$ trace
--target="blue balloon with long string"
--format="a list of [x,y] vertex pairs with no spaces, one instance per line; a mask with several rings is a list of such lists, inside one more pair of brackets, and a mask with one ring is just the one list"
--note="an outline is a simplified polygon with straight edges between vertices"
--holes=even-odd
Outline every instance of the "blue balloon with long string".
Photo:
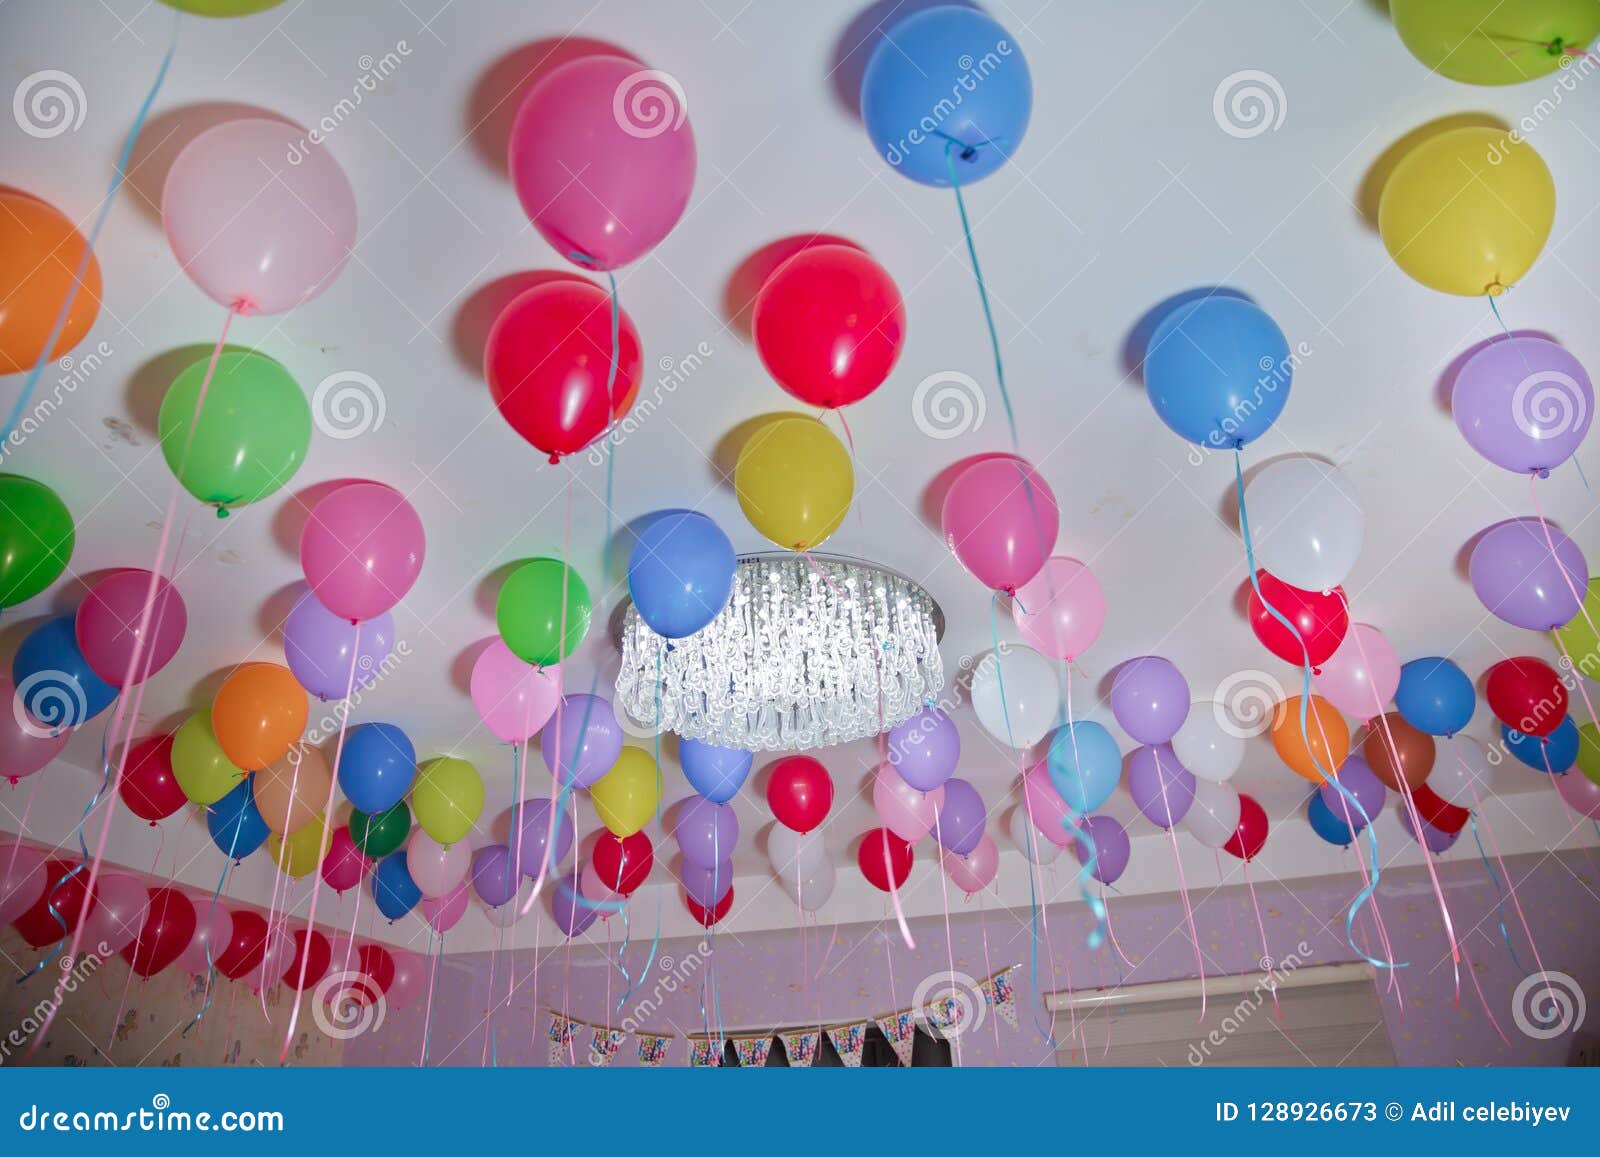
[[1355,835],[1350,826],[1336,816],[1322,797],[1321,792],[1311,794],[1307,810],[1310,825],[1315,833],[1328,843],[1341,847],[1347,847],[1353,842]]
[[1471,720],[1476,704],[1476,694],[1471,680],[1457,664],[1444,657],[1426,657],[1409,661],[1402,666],[1394,701],[1397,709],[1405,721],[1419,730],[1432,735],[1454,735],[1463,730]]
[[1555,730],[1543,737],[1530,735],[1517,731],[1505,724],[1501,725],[1502,736],[1509,752],[1521,762],[1537,771],[1560,775],[1571,769],[1575,763],[1579,752],[1580,738],[1578,730],[1570,715],[1563,718]]
[[1279,418],[1292,386],[1293,363],[1285,336],[1270,316],[1254,303],[1232,296],[1212,295],[1179,305],[1156,327],[1144,356],[1143,371],[1147,394],[1160,419],[1186,440],[1214,450],[1237,449],[1260,437]]
[[45,621],[30,633],[15,653],[12,662],[12,677],[18,704],[38,723],[53,729],[76,728],[102,712],[115,700],[119,690],[96,675],[87,662],[76,640],[75,613],[68,613]]
[[371,875],[371,890],[380,912],[391,921],[401,918],[413,909],[421,899],[420,890],[413,880],[407,867],[405,850],[401,849],[380,861]]
[[1072,811],[1082,814],[1098,810],[1115,790],[1122,773],[1122,755],[1114,739],[1105,727],[1092,721],[1068,721],[1055,731],[1048,748],[1047,771],[1057,792]]
[[724,609],[732,593],[736,566],[734,548],[725,533],[709,517],[694,511],[674,511],[652,521],[638,537],[628,562],[628,591],[641,618],[657,634],[670,639],[684,638],[702,630]]
[[244,779],[207,809],[207,829],[214,844],[231,859],[242,859],[254,853],[268,838],[270,830],[256,807],[253,796],[253,775]]

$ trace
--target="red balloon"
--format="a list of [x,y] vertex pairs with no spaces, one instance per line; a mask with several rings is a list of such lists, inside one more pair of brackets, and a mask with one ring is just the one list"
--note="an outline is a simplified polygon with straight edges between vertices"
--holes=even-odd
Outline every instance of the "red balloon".
[[[282,980],[291,990],[300,991],[314,987],[327,972],[332,959],[332,944],[321,931],[311,930],[309,940],[309,949],[307,949],[307,930],[302,928],[294,930],[295,952],[291,963],[282,976]],[[303,983],[299,980],[303,962],[306,970]]]
[[387,992],[394,979],[395,967],[393,956],[384,948],[375,944],[364,944],[357,949],[358,970],[370,981],[375,993],[365,985],[356,985],[352,991],[356,1000],[363,1003],[376,1003],[377,999]]
[[632,406],[639,387],[642,363],[639,336],[627,314],[619,310],[616,370],[608,402],[607,385],[612,369],[611,298],[593,284],[575,279],[561,279],[529,289],[508,303],[491,327],[485,349],[485,372],[494,402],[511,427],[554,462],[593,443]]
[[135,742],[129,750],[119,789],[120,796],[133,813],[153,824],[175,813],[188,802],[173,773],[171,759],[173,739],[169,735],[146,737]]
[[[1298,667],[1308,658],[1312,666],[1318,666],[1332,656],[1344,638],[1349,626],[1347,606],[1342,586],[1326,592],[1310,592],[1288,585],[1263,570],[1257,570],[1260,594],[1253,587],[1249,599],[1248,613],[1252,629],[1259,640],[1277,657]],[[1269,605],[1294,624],[1299,633],[1300,639],[1267,610]]]
[[607,887],[624,896],[630,895],[645,882],[653,866],[653,848],[650,840],[642,831],[621,839],[608,832],[602,832],[593,850],[591,861],[599,878]]
[[789,756],[773,765],[767,787],[767,799],[775,818],[787,827],[802,834],[812,831],[822,823],[831,807],[834,791],[831,776],[820,762],[808,756]]
[[1418,813],[1425,823],[1449,835],[1455,835],[1465,826],[1471,816],[1468,810],[1448,802],[1424,784],[1412,789],[1412,799]]
[[1239,823],[1234,833],[1222,846],[1229,854],[1246,861],[1254,858],[1262,850],[1268,834],[1268,818],[1263,808],[1252,796],[1241,792],[1240,797],[1241,810]]
[[914,858],[912,845],[886,828],[878,828],[868,832],[864,838],[858,852],[858,864],[865,878],[881,891],[892,891],[888,867],[893,873],[893,889],[903,886],[909,876]]
[[900,293],[888,273],[863,251],[848,245],[816,245],[803,250],[776,269],[763,284],[755,302],[752,321],[754,339],[764,365],[784,390],[806,403],[829,409],[860,401],[887,379],[904,345],[905,313]]
[[1500,661],[1489,669],[1486,685],[1486,696],[1493,712],[1502,723],[1524,735],[1543,736],[1553,733],[1568,713],[1568,692],[1557,672],[1539,658],[1523,656]]
[[[86,903],[89,872],[87,865],[67,879],[77,864],[66,860],[49,860],[44,865],[46,888],[35,904],[14,921],[13,925],[31,947],[42,948],[53,944],[74,932],[89,907]],[[52,905],[56,915],[51,912]]]
[[133,971],[144,978],[155,975],[175,961],[192,941],[197,925],[197,914],[190,898],[174,888],[150,889],[150,905],[143,925],[135,941],[120,952],[129,961]]
[[734,894],[734,885],[730,884],[726,892],[713,908],[709,910],[685,894],[683,900],[689,912],[702,926],[709,928],[726,916],[732,905]]
[[214,960],[215,968],[230,979],[237,980],[259,968],[265,951],[269,923],[258,913],[248,909],[230,910],[231,934],[228,942]]

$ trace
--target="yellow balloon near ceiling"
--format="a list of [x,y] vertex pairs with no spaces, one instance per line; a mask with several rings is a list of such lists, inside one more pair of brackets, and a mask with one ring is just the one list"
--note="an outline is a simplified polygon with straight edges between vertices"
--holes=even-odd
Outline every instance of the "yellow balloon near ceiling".
[[1393,23],[1407,49],[1430,70],[1451,79],[1476,85],[1509,85],[1544,76],[1570,64],[1600,33],[1600,4],[1593,0],[1388,0]]
[[813,550],[837,530],[848,510],[853,494],[853,469],[847,449],[820,421],[806,417],[781,417],[756,429],[741,448],[734,474],[734,484],[742,510],[753,526],[778,546],[795,551]]

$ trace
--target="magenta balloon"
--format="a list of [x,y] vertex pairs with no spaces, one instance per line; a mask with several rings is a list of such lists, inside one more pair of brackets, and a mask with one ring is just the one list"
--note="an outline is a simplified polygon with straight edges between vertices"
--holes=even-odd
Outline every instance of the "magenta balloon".
[[1083,653],[1099,635],[1105,619],[1106,601],[1100,584],[1088,567],[1075,559],[1058,556],[1048,559],[1038,574],[1017,591],[1012,601],[1012,618],[1024,640],[1042,654],[1059,659],[1074,659]]
[[1551,630],[1564,625],[1577,614],[1589,581],[1588,566],[1581,550],[1560,530],[1542,525],[1537,518],[1518,518],[1497,524],[1482,535],[1469,558],[1469,578],[1483,606],[1501,620],[1529,630]]
[[1585,774],[1570,771],[1555,776],[1555,783],[1559,794],[1565,803],[1579,814],[1594,819],[1600,819],[1600,785],[1591,780]]
[[609,700],[583,692],[562,697],[557,704],[553,717],[543,728],[541,736],[541,754],[547,766],[561,783],[585,789],[606,775],[619,757],[623,743],[623,734]]
[[140,879],[126,874],[105,873],[95,881],[94,899],[83,918],[79,942],[86,950],[104,957],[120,951],[138,937],[149,910],[149,890]]
[[1351,754],[1337,771],[1336,779],[1360,806],[1351,803],[1334,783],[1324,783],[1319,789],[1323,801],[1334,817],[1348,826],[1353,834],[1358,833],[1378,817],[1385,802],[1387,792],[1382,782],[1363,758]]
[[1592,383],[1580,362],[1556,342],[1536,337],[1505,337],[1486,344],[1461,367],[1452,389],[1451,402],[1455,422],[1468,443],[1489,461],[1519,474],[1544,473],[1566,461],[1579,447],[1592,421],[1594,404]]
[[[686,862],[704,868],[711,868],[730,857],[738,841],[739,827],[731,805],[716,804],[698,795],[682,801],[677,807],[673,833]],[[719,893],[712,898],[713,903],[721,897]]]
[[388,611],[358,625],[329,611],[310,590],[298,599],[283,624],[285,660],[296,680],[310,693],[325,701],[344,699],[351,688],[371,688],[378,679],[394,645],[394,621]]
[[397,490],[385,485],[366,481],[346,483],[322,498],[311,512],[303,530],[299,549],[303,571],[318,599],[333,613],[352,621],[368,621],[391,609],[414,585],[425,559],[425,533],[417,512]]
[[1067,847],[1072,837],[1067,824],[1072,814],[1051,781],[1046,760],[1041,760],[1025,773],[1023,784],[1025,811],[1036,830],[1058,847]]
[[960,856],[965,856],[974,850],[983,837],[987,811],[981,795],[967,780],[952,777],[944,786],[944,799],[938,810],[933,831],[936,839],[945,850]]
[[952,882],[969,896],[986,887],[993,881],[997,873],[999,863],[997,846],[990,836],[984,833],[973,850],[965,855],[950,855],[945,858],[946,872]]
[[8,925],[29,910],[44,894],[47,881],[46,856],[33,848],[14,840],[0,841],[0,925]]
[[509,743],[523,742],[541,730],[554,713],[561,697],[562,677],[560,665],[537,668],[521,660],[497,637],[484,648],[474,664],[470,680],[470,691],[474,706],[481,720],[501,741]]
[[335,831],[330,840],[328,851],[320,866],[320,872],[324,881],[339,894],[360,884],[371,864],[371,860],[358,850],[347,827],[340,827]]
[[1180,822],[1194,802],[1195,781],[1193,775],[1183,767],[1168,744],[1142,746],[1134,751],[1129,759],[1126,778],[1130,794],[1141,812],[1159,827],[1170,829]]
[[[1114,884],[1126,870],[1131,855],[1131,843],[1125,827],[1111,816],[1094,815],[1087,818],[1083,825],[1093,845],[1093,854],[1095,858],[1094,878],[1105,885]],[[1080,864],[1087,866],[1090,861],[1091,847],[1083,840],[1074,840],[1074,849]]]
[[876,769],[873,780],[873,801],[876,812],[883,825],[902,839],[914,843],[928,834],[932,829],[937,811],[944,801],[944,790],[941,786],[929,792],[923,792],[907,783],[889,763],[883,763]]
[[522,206],[537,229],[562,257],[591,269],[610,270],[642,258],[670,232],[687,206],[695,175],[696,151],[684,92],[673,77],[618,55],[583,56],[554,68],[530,88],[513,122],[508,166]]
[[[521,873],[528,878],[538,878],[552,829],[552,803],[548,798],[537,797],[525,800],[513,810],[510,846]],[[571,850],[573,841],[573,821],[568,817],[557,816],[555,826],[555,854],[550,864],[544,869],[546,876],[552,875],[555,867],[565,860]]]
[[[206,973],[227,948],[232,938],[233,916],[219,903],[213,904],[212,897],[204,897],[194,903],[196,918],[195,932],[175,963],[182,970],[192,974]],[[210,955],[208,961],[208,944]]]
[[[390,1008],[404,1008],[414,1003],[424,995],[427,989],[428,965],[424,957],[412,951],[386,946],[394,964],[393,977],[384,996]],[[334,959],[336,966],[340,957],[335,955]]]
[[520,878],[509,848],[501,843],[482,847],[473,855],[471,871],[472,886],[481,901],[489,907],[496,907],[509,902],[515,897]]
[[1144,656],[1124,662],[1116,671],[1111,691],[1111,706],[1117,722],[1137,742],[1145,745],[1166,743],[1175,735],[1187,716],[1190,703],[1190,693],[1185,678],[1169,660],[1156,656]]
[[64,748],[72,733],[72,728],[52,728],[34,719],[16,698],[15,686],[9,675],[0,675],[0,777],[15,782],[42,769]]
[[937,707],[927,707],[889,732],[886,749],[888,761],[908,785],[921,792],[934,792],[953,775],[959,763],[961,744],[958,730],[947,714]]
[[468,905],[468,884],[463,880],[444,896],[437,898],[424,897],[420,902],[420,908],[424,917],[437,933],[445,933],[455,926],[466,912]]
[[991,589],[1013,594],[1039,573],[1056,542],[1060,518],[1055,497],[1043,478],[1023,458],[1000,456],[976,461],[956,476],[945,497],[940,522],[948,546],[969,572]]
[[[186,633],[187,615],[183,599],[171,582],[144,569],[119,570],[96,583],[77,609],[75,620],[76,640],[86,663],[103,681],[118,687],[135,685],[162,669],[174,657]],[[139,655],[134,667],[135,649]]]

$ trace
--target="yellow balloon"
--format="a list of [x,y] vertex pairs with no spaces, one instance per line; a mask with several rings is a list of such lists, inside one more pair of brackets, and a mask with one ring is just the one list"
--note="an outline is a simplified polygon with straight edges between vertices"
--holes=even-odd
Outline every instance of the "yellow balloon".
[[1533,148],[1507,131],[1484,127],[1460,127],[1419,143],[1395,168],[1379,197],[1379,231],[1387,250],[1403,271],[1431,289],[1462,296],[1497,295],[1520,279],[1537,259],[1550,233],[1555,209],[1555,189],[1549,170]]
[[1578,728],[1579,740],[1579,749],[1576,764],[1580,771],[1592,781],[1600,785],[1600,735],[1594,723],[1585,723]]
[[819,420],[801,417],[784,417],[758,427],[741,448],[733,478],[741,508],[753,526],[780,547],[798,551],[816,548],[838,528],[846,515],[853,495],[853,469],[847,449]]
[[412,790],[411,805],[417,823],[439,844],[448,846],[461,840],[470,833],[482,810],[485,795],[482,780],[472,764],[459,758],[439,756],[420,764]]
[[[1392,21],[1406,48],[1430,70],[1457,81],[1481,85],[1507,85],[1543,76],[1568,66],[1600,32],[1600,5],[1593,0],[1388,0]],[[1576,84],[1582,77],[1567,77]]]
[[227,759],[213,733],[210,709],[195,711],[174,734],[171,758],[174,777],[187,798],[192,802],[201,805],[210,805],[220,800],[240,782],[245,773]]
[[300,879],[317,869],[331,845],[331,832],[319,816],[286,837],[274,833],[268,836],[268,851],[274,863],[293,879]]
[[656,812],[662,790],[662,777],[654,759],[640,747],[624,746],[615,764],[604,776],[590,787],[590,795],[598,816],[607,829],[619,838],[629,836],[641,830]]
[[1556,631],[1563,658],[1569,657],[1577,671],[1592,680],[1600,680],[1600,639],[1591,623],[1600,625],[1600,578],[1590,578],[1582,607],[1572,620]]

